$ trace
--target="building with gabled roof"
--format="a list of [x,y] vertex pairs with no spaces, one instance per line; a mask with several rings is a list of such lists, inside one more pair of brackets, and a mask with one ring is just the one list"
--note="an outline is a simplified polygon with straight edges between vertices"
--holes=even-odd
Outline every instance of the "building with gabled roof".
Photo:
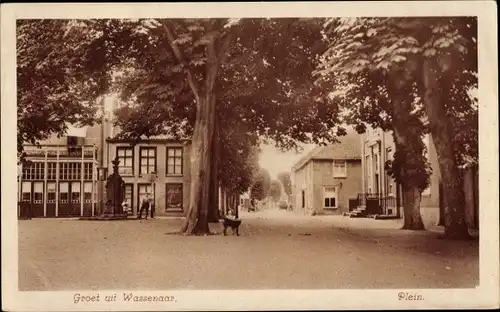
[[304,214],[341,214],[349,211],[349,204],[351,199],[355,199],[362,188],[362,180],[360,135],[350,129],[346,135],[339,138],[339,142],[325,146],[319,146],[310,151],[293,166],[291,171],[293,207],[294,211]]

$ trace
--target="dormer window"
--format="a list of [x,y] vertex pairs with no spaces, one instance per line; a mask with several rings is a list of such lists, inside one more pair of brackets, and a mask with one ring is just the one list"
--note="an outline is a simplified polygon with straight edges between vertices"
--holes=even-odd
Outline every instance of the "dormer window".
[[82,151],[82,147],[83,143],[81,139],[81,138],[74,136],[67,136],[67,142],[68,154],[71,155],[80,155]]
[[333,176],[336,178],[345,178],[347,175],[347,165],[345,160],[334,160],[333,165]]

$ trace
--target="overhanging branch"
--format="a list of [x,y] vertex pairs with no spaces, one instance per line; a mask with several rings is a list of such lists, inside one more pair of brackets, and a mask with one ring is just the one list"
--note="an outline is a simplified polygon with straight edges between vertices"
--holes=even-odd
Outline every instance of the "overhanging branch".
[[[184,62],[181,51],[175,43],[174,40],[175,40],[173,35],[169,28],[166,24],[163,24],[163,27],[166,33],[167,37],[167,38],[175,56],[179,62],[180,64],[184,66]],[[185,68],[184,70],[186,74],[188,83],[194,95],[195,99],[198,105],[200,99],[199,94],[199,89],[194,78],[190,69],[189,68]]]

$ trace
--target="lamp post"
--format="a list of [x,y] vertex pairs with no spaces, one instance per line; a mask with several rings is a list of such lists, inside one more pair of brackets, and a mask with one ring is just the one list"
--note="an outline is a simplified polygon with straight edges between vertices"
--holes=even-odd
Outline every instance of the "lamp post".
[[106,167],[98,167],[99,189],[99,197],[98,195],[99,203],[99,214],[102,214],[104,210],[103,211],[104,193],[104,189],[103,184],[106,179],[107,175],[108,168]]
[[21,186],[22,188],[21,176],[22,178],[22,165],[20,162],[17,166],[17,177],[18,185],[17,198],[18,216],[19,218],[21,215],[21,203],[22,199],[20,197],[22,193]]
[[[151,187],[151,191],[153,203],[156,210],[156,201],[154,184],[156,180],[157,176],[157,175],[156,171],[149,173],[148,179],[150,183]],[[151,215],[154,215],[153,208],[154,207],[150,207],[151,211]]]

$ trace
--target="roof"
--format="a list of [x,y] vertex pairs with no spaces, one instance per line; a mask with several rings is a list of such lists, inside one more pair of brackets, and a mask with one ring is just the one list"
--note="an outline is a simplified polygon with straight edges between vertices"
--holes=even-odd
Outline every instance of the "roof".
[[[144,135],[140,136],[137,141],[148,142],[182,142],[191,141],[191,139],[186,136],[181,130],[176,136],[169,134],[163,134],[155,135],[148,137]],[[118,137],[114,134],[119,133],[120,128],[115,126],[111,135],[105,141],[112,142],[126,142],[133,140],[129,139]]]
[[[191,141],[191,139],[187,138],[175,138],[174,136],[166,135],[155,135],[157,136],[145,137],[147,136],[142,136],[136,141],[138,142],[163,143],[170,143],[175,142],[182,143],[186,143]],[[109,137],[105,140],[110,143],[127,142],[131,142],[135,140],[125,138]]]
[[332,144],[325,146],[320,146],[316,147],[299,160],[292,168],[293,172],[294,171],[298,170],[312,160],[361,160],[361,142],[360,135],[356,133],[348,133],[347,135],[337,138],[340,142]]

